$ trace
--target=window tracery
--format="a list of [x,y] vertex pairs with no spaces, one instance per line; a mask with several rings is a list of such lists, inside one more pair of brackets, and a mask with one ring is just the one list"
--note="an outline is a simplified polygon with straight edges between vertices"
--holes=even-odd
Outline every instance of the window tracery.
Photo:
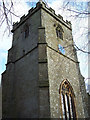
[[63,40],[63,30],[61,26],[59,24],[56,29],[56,31],[57,37]]
[[72,120],[77,120],[76,115],[75,101],[75,97],[72,86],[70,84],[68,81],[69,80],[65,80],[61,83],[60,88],[60,104],[61,116],[63,120],[66,119],[64,120],[70,119],[68,120],[74,119]]

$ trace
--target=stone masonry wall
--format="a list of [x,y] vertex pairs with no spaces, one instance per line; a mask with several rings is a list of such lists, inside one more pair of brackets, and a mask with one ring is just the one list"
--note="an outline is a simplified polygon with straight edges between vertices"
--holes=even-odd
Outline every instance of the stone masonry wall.
[[[39,10],[36,12],[25,21],[14,31],[13,38],[12,48],[8,51],[8,61],[6,70],[3,74],[2,80],[3,90],[3,118],[38,118],[39,106],[38,106],[39,101],[38,96],[39,92],[37,84],[38,84],[38,50],[37,46],[38,40],[38,27],[40,27],[40,10]],[[27,24],[29,27],[29,36],[25,38],[25,29],[24,29]]]
[[38,54],[39,52],[38,57],[39,71],[39,78],[38,82],[39,86],[39,118],[50,118],[50,108],[49,93],[49,85],[48,72],[47,57],[47,46],[46,42],[45,29],[44,27],[39,27],[38,32]]
[[[73,88],[75,94],[76,100],[76,105],[77,117],[79,118],[83,118],[85,117],[83,105],[82,99],[82,95],[80,89],[80,83],[79,78],[80,76],[78,74],[79,69],[77,69],[77,65],[78,63],[76,55],[74,50],[75,50],[73,46],[72,45],[73,42],[72,37],[72,33],[71,29],[64,25],[59,21],[58,21],[53,17],[49,14],[43,10],[42,11],[42,24],[45,28],[46,34],[47,49],[48,67],[49,82],[50,88],[49,86],[50,98],[50,105],[51,117],[54,118],[59,118],[60,116],[60,106],[59,91],[60,85],[63,80],[66,79],[69,81]],[[64,33],[63,37],[64,36],[63,40],[59,39],[56,35],[56,29],[54,25],[55,25],[60,24],[62,26]],[[58,44],[60,44],[65,47],[66,46],[70,46],[65,48],[65,55],[59,54],[58,49]]]

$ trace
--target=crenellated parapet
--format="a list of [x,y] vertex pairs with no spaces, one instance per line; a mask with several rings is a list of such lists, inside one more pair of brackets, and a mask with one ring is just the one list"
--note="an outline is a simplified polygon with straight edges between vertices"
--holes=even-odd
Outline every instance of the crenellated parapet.
[[27,15],[24,14],[20,19],[20,21],[13,24],[13,27],[12,32],[13,32],[25,21],[32,15],[41,8],[45,10],[47,12],[54,17],[59,21],[61,22],[69,28],[72,29],[71,24],[71,22],[67,20],[65,22],[63,18],[60,14],[56,15],[55,12],[55,10],[50,7],[48,8],[44,2],[39,2],[35,5],[37,6],[34,8],[33,7],[29,10]]
[[[73,38],[72,33],[71,22],[67,21],[68,20],[64,21],[63,16],[62,18],[63,13],[58,15],[55,14],[55,11],[41,0],[38,1],[41,1],[37,3],[35,8],[31,8],[26,15],[26,14],[21,17],[19,22],[14,23],[12,32],[14,32],[13,36],[12,47],[8,51],[8,56],[5,73],[4,71],[2,74],[2,120],[10,119],[37,118],[42,118],[55,119],[53,118],[62,119],[70,119],[68,120],[75,119],[73,120],[88,118],[88,113],[90,110],[90,96],[86,94],[84,80],[80,72],[78,59],[77,58],[76,51],[73,45]],[[1,109],[1,104],[0,107]]]
[[13,25],[13,29],[15,29],[17,27],[18,23],[18,21],[15,23],[14,21]]
[[55,14],[55,10],[50,7],[49,10],[54,14]]
[[58,16],[62,21],[63,19],[63,18],[59,13]]

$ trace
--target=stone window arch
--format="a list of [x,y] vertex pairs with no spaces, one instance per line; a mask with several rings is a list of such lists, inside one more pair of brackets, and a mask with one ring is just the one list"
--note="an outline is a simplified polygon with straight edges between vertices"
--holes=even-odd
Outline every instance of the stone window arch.
[[56,33],[57,37],[63,40],[63,30],[61,26],[59,24],[56,28]]
[[60,96],[60,104],[61,118],[64,120],[68,120],[66,119],[72,120],[70,119],[77,120],[76,110],[75,101],[75,95],[72,87],[66,78],[66,80],[65,80],[63,80],[60,86],[60,92],[59,90]]
[[24,36],[26,39],[29,35],[29,25],[27,23],[24,27]]

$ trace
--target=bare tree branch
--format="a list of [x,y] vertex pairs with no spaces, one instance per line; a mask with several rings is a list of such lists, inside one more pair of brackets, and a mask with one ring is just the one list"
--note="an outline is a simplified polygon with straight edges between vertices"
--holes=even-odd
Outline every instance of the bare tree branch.
[[77,51],[81,51],[81,52],[90,54],[90,52],[86,51],[85,51],[81,49],[74,43],[74,45]]
[[72,11],[72,12],[80,14],[78,15],[82,14],[89,15],[90,13],[90,12],[81,11],[83,12],[73,10],[71,9],[67,9],[68,11]]
[[[14,4],[12,0],[10,0],[10,3],[7,3],[7,6],[4,0],[2,0],[2,4],[0,4],[0,13],[1,11],[0,20],[0,27],[6,20],[7,27],[6,27],[9,31],[10,33],[10,26],[12,26],[12,20],[13,22],[12,18],[13,16],[18,17],[20,18],[21,17],[17,15],[13,12],[12,11]],[[70,9],[71,3],[70,2],[72,1],[68,0],[63,0],[63,9],[67,9],[65,10],[70,11],[73,13],[75,13],[75,15],[72,14],[71,17],[75,17],[75,19],[78,18],[84,19],[83,18],[88,16],[89,14],[90,16],[90,12],[86,9],[88,8],[83,9],[82,4],[78,4],[74,2],[76,1],[73,0],[72,4],[74,4],[71,6],[75,6],[73,7],[78,6],[76,8],[78,9],[74,10],[71,8]],[[86,51],[84,51],[84,50],[79,48],[76,44],[73,45],[76,47],[77,51],[83,51],[81,52],[90,54],[90,52]],[[64,48],[70,47],[72,45],[67,45],[69,46],[65,46]]]
[[[12,23],[13,25],[12,20],[12,18],[13,16],[21,18],[19,17],[21,16],[16,15],[13,11],[12,13],[13,5],[14,5],[12,0],[10,0],[10,1],[9,5],[7,2],[6,4],[4,0],[2,0],[2,4],[0,3],[1,16],[0,17],[0,28],[2,26],[5,21],[6,21],[7,27],[7,28],[10,34]],[[7,7],[7,5],[8,5],[8,6]],[[5,31],[6,31],[6,30],[5,29]]]

